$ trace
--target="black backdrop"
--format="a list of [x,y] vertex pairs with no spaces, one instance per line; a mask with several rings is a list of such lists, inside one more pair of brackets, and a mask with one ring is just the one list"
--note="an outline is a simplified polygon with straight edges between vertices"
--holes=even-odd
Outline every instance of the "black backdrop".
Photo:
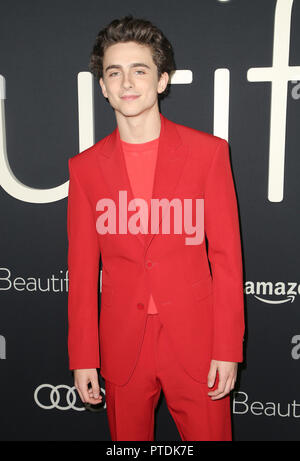
[[[97,32],[114,18],[130,14],[148,18],[161,28],[174,46],[177,70],[191,70],[193,78],[190,83],[172,84],[171,93],[161,104],[161,112],[173,121],[215,134],[214,126],[214,78],[216,69],[228,69],[230,73],[228,135],[240,214],[245,276],[246,336],[245,364],[240,368],[238,384],[232,398],[234,439],[238,441],[253,440],[299,440],[300,406],[300,324],[299,246],[300,223],[298,202],[300,161],[299,148],[300,86],[300,0],[186,0],[182,3],[163,0],[139,1],[70,0],[58,1],[13,0],[1,4],[0,27],[0,84],[1,104],[0,136],[1,176],[0,200],[1,212],[0,314],[1,440],[110,440],[106,412],[92,412],[83,408],[80,401],[72,391],[73,379],[68,367],[67,346],[67,247],[66,222],[68,174],[67,159],[80,151],[78,118],[77,75],[88,70],[88,57]],[[99,85],[94,82],[95,124],[95,143],[115,128],[114,113],[101,94]],[[162,394],[156,417],[156,440],[180,440],[176,427],[169,414]],[[275,77],[277,82],[252,81],[250,68],[273,68],[273,77],[265,71],[265,81]],[[282,171],[276,161],[279,157],[284,161]],[[294,68],[288,75],[287,65]],[[280,136],[285,142],[280,149]],[[289,47],[284,48],[284,36]]]

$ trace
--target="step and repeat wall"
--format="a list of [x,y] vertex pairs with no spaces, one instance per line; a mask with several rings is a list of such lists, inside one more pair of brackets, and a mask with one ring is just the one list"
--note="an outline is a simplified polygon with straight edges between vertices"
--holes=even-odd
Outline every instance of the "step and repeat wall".
[[[172,121],[225,138],[229,141],[232,167],[239,207],[244,269],[246,330],[245,341],[245,361],[239,368],[238,382],[232,395],[233,435],[235,441],[300,440],[300,219],[299,212],[300,142],[299,131],[300,109],[300,0],[187,0],[183,2],[159,1],[54,0],[47,2],[18,0],[1,4],[0,27],[0,204],[1,210],[0,309],[0,439],[5,440],[110,440],[106,408],[84,407],[74,387],[72,372],[68,368],[67,337],[67,306],[68,286],[66,225],[68,184],[68,159],[82,150],[82,138],[94,143],[114,130],[116,123],[113,110],[103,97],[98,83],[88,71],[89,54],[98,31],[114,19],[130,14],[148,19],[161,28],[174,47],[177,70],[172,79],[170,95],[161,102],[160,111]],[[161,441],[181,441],[162,394],[156,413],[155,438]],[[80,113],[77,102],[87,89],[92,93],[91,114]],[[100,377],[101,388],[105,391],[105,381]]]

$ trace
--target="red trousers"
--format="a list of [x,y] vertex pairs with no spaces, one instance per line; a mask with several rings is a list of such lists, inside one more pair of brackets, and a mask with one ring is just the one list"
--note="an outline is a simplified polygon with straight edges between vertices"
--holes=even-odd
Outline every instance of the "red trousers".
[[154,415],[156,406],[162,389],[164,394],[167,406],[183,441],[231,441],[230,395],[218,400],[211,400],[207,393],[217,387],[217,381],[213,388],[208,388],[207,384],[198,382],[188,375],[178,362],[176,357],[171,348],[160,320],[159,314],[148,314],[145,332],[142,346],[137,364],[128,382],[121,387],[106,380],[105,385],[107,412],[110,433],[112,441],[154,441]]

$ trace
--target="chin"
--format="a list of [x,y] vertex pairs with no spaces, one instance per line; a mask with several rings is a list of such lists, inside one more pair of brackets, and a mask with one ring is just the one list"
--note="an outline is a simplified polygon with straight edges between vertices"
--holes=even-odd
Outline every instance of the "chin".
[[127,108],[129,109],[123,110],[117,109],[122,115],[126,117],[130,117],[139,115],[144,112],[148,108],[139,108],[141,109],[135,108],[131,108],[133,109]]

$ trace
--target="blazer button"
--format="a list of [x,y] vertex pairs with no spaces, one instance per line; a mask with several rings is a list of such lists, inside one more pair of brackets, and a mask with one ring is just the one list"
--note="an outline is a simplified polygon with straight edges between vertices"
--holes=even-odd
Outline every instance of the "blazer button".
[[151,261],[147,261],[146,266],[147,268],[151,268],[152,266],[152,262]]
[[144,304],[142,303],[138,303],[137,306],[138,309],[144,309]]

